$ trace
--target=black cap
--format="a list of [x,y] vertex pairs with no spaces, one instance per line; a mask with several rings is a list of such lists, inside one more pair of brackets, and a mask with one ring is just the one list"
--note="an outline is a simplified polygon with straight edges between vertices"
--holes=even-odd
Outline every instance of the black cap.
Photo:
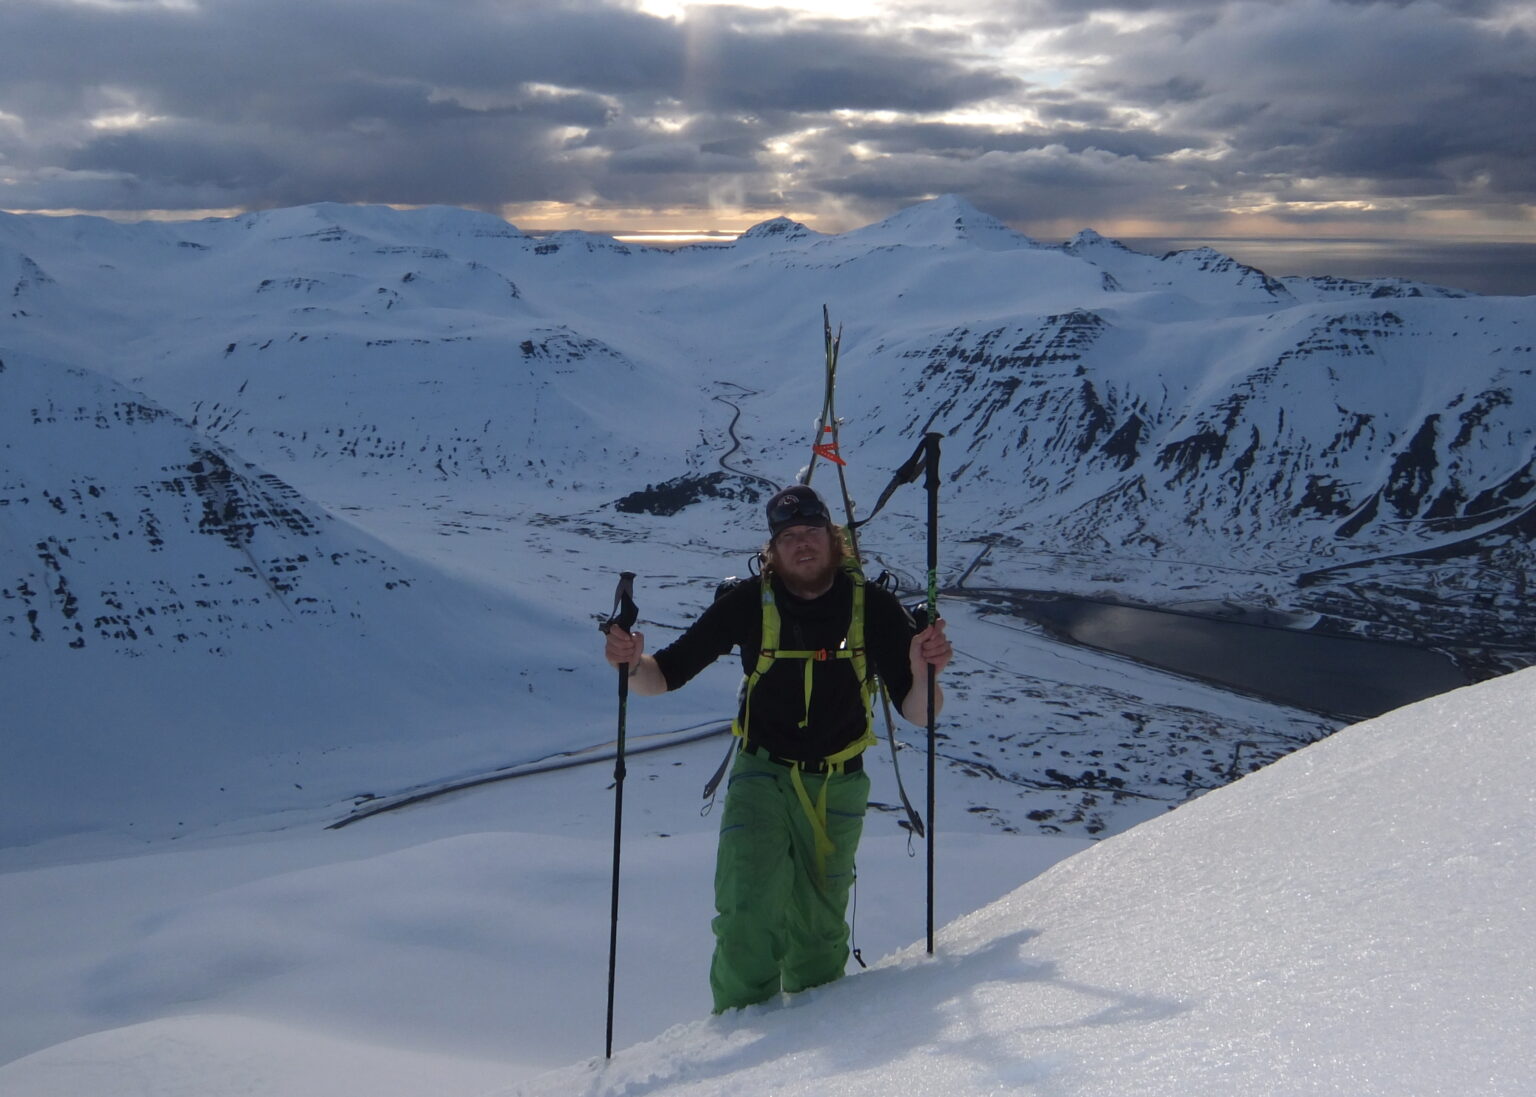
[[827,527],[831,525],[830,515],[824,501],[808,486],[796,484],[783,489],[772,497],[767,504],[766,513],[771,537],[775,537],[783,530],[797,525]]

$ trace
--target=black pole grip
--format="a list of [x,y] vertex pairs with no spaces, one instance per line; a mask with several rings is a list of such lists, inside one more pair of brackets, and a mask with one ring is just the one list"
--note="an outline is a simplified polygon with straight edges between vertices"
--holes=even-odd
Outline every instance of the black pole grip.
[[633,596],[633,585],[637,574],[627,571],[621,573],[615,592],[613,609],[608,619],[598,627],[605,633],[616,625],[627,632],[631,630],[638,617],[638,609]]

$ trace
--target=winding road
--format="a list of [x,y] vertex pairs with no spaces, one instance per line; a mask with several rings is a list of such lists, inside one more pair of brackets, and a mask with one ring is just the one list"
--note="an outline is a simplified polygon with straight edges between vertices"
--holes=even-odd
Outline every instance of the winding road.
[[[732,409],[734,413],[727,427],[727,432],[732,441],[732,447],[718,458],[719,465],[724,470],[745,478],[757,481],[776,493],[780,485],[770,479],[728,463],[728,459],[738,452],[742,447],[742,442],[736,432],[736,426],[742,414],[741,407],[719,394],[712,398]],[[757,395],[753,391],[742,388],[743,392],[749,395]],[[740,387],[729,382],[721,382]]]

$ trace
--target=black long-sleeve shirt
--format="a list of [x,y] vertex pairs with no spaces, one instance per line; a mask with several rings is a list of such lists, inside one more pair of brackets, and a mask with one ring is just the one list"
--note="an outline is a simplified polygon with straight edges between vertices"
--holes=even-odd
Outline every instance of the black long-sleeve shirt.
[[[864,710],[858,679],[851,659],[830,659],[814,663],[810,715],[805,728],[799,726],[805,715],[804,660],[778,658],[752,691],[749,731],[752,742],[782,757],[809,761],[824,758],[848,746],[864,733]],[[756,665],[762,636],[761,577],[743,582],[720,597],[677,640],[654,655],[670,690],[679,688],[733,647],[739,650],[744,673],[750,674]],[[793,595],[776,579],[773,587],[781,622],[780,646],[786,650],[834,650],[844,641],[851,621],[853,582],[840,571],[828,593],[809,601]],[[866,583],[864,641],[868,663],[883,680],[898,709],[913,684],[908,655],[910,641],[917,631],[914,621],[891,593]]]

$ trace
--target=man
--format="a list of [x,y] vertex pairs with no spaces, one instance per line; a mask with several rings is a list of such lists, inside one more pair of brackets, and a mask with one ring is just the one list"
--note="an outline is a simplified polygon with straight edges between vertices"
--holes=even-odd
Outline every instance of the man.
[[[720,656],[738,647],[747,681],[735,727],[742,744],[732,768],[721,824],[715,882],[717,915],[711,924],[717,939],[710,974],[715,1013],[764,1001],[781,991],[794,992],[841,978],[849,952],[845,915],[870,784],[862,768],[862,750],[874,742],[868,679],[878,673],[905,719],[927,725],[928,665],[941,672],[953,654],[941,620],[920,631],[892,594],[859,580],[844,566],[848,551],[842,529],[833,526],[826,505],[809,486],[792,485],[767,503],[770,539],[764,550],[762,575],[722,594],[674,643],[652,656],[644,654],[644,634],[612,628],[604,654],[612,666],[629,665],[633,692],[654,696],[680,687]],[[935,688],[935,712],[942,704],[942,693]]]

